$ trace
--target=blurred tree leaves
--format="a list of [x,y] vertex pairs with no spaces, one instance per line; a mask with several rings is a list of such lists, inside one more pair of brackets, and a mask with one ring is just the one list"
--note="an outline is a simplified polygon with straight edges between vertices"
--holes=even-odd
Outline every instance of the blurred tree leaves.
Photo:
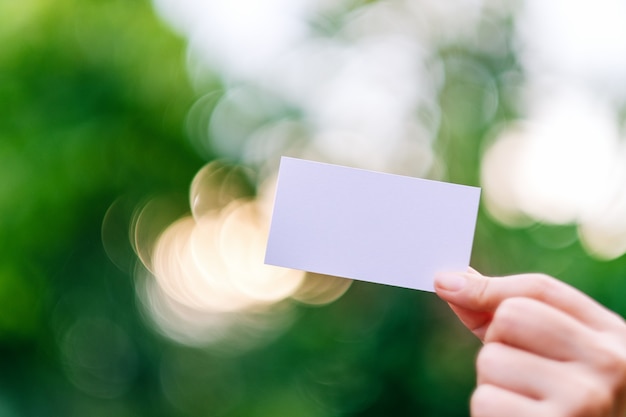
[[[430,294],[357,282],[339,302],[320,308],[298,307],[296,325],[272,343],[240,357],[178,346],[149,331],[139,312],[131,275],[116,268],[103,252],[100,227],[108,207],[121,195],[128,214],[133,202],[155,193],[185,193],[194,174],[212,154],[196,155],[184,134],[184,120],[200,94],[192,89],[185,68],[185,45],[155,16],[148,0],[0,0],[0,283],[0,416],[283,416],[298,417],[406,415],[467,416],[467,399],[473,384],[473,359],[478,343],[454,320],[446,307]],[[453,46],[441,52],[446,74],[440,98],[444,120],[436,146],[441,158],[447,162],[449,180],[477,184],[481,149],[495,125],[516,116],[511,84],[502,80],[521,78],[512,49],[503,54],[488,54],[476,45]],[[535,269],[560,275],[623,314],[626,266],[623,258],[605,264],[589,259],[573,236],[572,228],[556,229],[541,225],[513,230],[495,224],[483,211],[479,216],[473,262],[476,267],[494,275]]]
[[[114,197],[123,193],[141,193],[183,189],[201,162],[190,149],[183,136],[181,120],[195,97],[186,80],[182,42],[171,35],[154,16],[148,2],[108,1],[33,1],[20,2],[6,1],[0,3],[0,142],[0,245],[8,261],[25,262],[34,268],[49,268],[48,262],[64,258],[62,253],[77,242],[78,237],[86,232],[84,223],[97,221]],[[29,276],[28,272],[19,269],[21,275]]]
[[[6,415],[158,415],[168,410],[158,398],[145,401],[159,391],[152,344],[135,306],[134,287],[129,275],[114,268],[105,255],[101,244],[100,225],[106,209],[119,194],[139,198],[157,192],[182,192],[203,162],[190,148],[183,133],[183,119],[195,96],[187,80],[183,42],[171,34],[155,16],[148,1],[70,1],[29,0],[0,2],[0,248],[3,260],[0,266],[0,407]],[[140,358],[126,380],[124,358]],[[127,386],[122,390],[110,390],[121,378]],[[95,363],[116,365],[110,369],[92,368]],[[112,402],[102,399],[112,393],[121,400]],[[144,381],[141,391],[134,389],[136,381]],[[95,344],[100,336],[108,343]]]

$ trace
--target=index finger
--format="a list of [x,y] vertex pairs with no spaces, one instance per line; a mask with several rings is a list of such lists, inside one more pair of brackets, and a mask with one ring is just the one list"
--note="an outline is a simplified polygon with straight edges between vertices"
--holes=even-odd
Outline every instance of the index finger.
[[479,312],[494,312],[503,300],[514,297],[528,297],[546,303],[568,314],[581,322],[599,330],[606,330],[624,326],[622,319],[605,308],[587,295],[567,284],[545,274],[527,274],[515,275],[499,278],[491,278],[483,276],[475,271],[463,273],[446,273],[437,275],[435,279],[435,288],[438,295],[447,302],[464,309]]

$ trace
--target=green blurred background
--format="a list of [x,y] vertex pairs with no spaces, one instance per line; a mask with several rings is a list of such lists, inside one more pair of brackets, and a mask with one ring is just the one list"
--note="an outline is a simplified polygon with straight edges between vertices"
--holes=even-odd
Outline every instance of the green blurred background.
[[[281,119],[299,124],[296,144],[275,143],[273,154],[300,154],[314,128],[304,110],[246,74],[207,59],[200,67],[190,51],[184,31],[165,22],[163,1],[159,12],[146,0],[0,0],[0,353],[0,416],[278,416],[301,417],[360,416],[466,416],[474,379],[473,361],[480,344],[456,321],[447,306],[430,293],[356,282],[336,301],[318,306],[286,300],[272,310],[272,320],[282,323],[251,337],[234,332],[218,344],[209,341],[189,343],[162,330],[142,303],[141,288],[150,278],[133,252],[129,235],[139,206],[154,197],[168,199],[157,222],[162,226],[189,210],[189,186],[196,173],[209,161],[223,160],[246,186],[240,193],[254,199],[267,169],[250,149],[238,143],[214,144],[209,128],[194,137],[194,109],[204,102],[200,116],[209,120],[217,102],[235,87],[253,88],[266,113],[251,117],[245,101],[239,101],[244,135],[253,119],[258,125]],[[482,185],[481,160],[500,128],[525,116],[519,102],[526,73],[514,35],[517,9],[510,7],[495,11],[483,6],[467,35],[446,36],[446,29],[426,38],[429,52],[423,67],[436,69],[433,79],[436,117],[426,108],[411,109],[417,118],[432,124],[432,162],[416,170],[423,176],[471,185]],[[478,221],[471,265],[489,275],[536,271],[553,274],[583,290],[622,315],[626,314],[626,256],[598,257],[579,242],[577,220],[552,225],[531,216],[516,225],[499,223],[482,205]],[[338,1],[308,19],[314,39],[331,39],[348,46],[358,35],[340,30],[352,16],[376,11],[376,1]],[[415,2],[416,11],[424,3],[424,16],[436,9],[432,2]],[[436,11],[439,17],[461,13],[450,8]],[[334,162],[328,153],[312,153],[314,157]],[[254,7],[242,1],[238,7]]]

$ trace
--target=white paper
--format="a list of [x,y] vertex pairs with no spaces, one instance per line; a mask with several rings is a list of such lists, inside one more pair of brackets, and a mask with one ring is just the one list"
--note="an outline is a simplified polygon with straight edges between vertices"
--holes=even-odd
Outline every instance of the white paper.
[[292,158],[282,157],[280,166],[275,201],[264,263],[273,265],[371,282],[422,290],[433,291],[433,277],[439,271],[465,271],[469,264],[480,195],[480,188],[357,169]]

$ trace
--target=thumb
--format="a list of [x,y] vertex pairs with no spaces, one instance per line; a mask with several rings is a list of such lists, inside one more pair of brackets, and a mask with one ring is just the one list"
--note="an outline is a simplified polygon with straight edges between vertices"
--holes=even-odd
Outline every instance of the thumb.
[[[486,306],[484,302],[476,300],[475,288],[483,286],[481,279],[482,275],[470,267],[466,273],[446,273],[438,274],[435,278],[435,289],[439,297],[446,301],[462,323],[482,341],[484,338],[493,316],[493,309]],[[481,293],[485,290],[479,290]]]
[[474,332],[480,327],[489,323],[492,314],[505,299],[515,297],[522,297],[531,298],[549,305],[597,329],[605,329],[613,325],[612,320],[607,321],[606,312],[602,306],[580,291],[552,277],[542,274],[528,274],[516,275],[500,278],[489,278],[473,270],[467,272],[455,273],[440,273],[435,278],[435,290],[439,297],[448,302],[464,324]]

